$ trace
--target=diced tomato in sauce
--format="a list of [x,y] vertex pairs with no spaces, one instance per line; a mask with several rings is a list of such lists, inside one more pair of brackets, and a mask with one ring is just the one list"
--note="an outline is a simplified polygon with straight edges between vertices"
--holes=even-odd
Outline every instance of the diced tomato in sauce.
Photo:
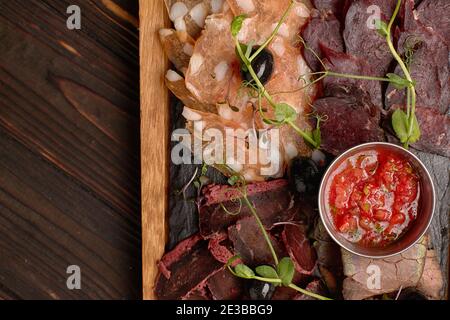
[[420,194],[420,186],[419,179],[413,168],[407,159],[397,154],[379,150],[355,155],[347,160],[339,169],[338,173],[333,178],[329,189],[328,200],[329,210],[336,229],[348,240],[369,247],[381,247],[386,246],[400,237],[415,219],[418,211]]

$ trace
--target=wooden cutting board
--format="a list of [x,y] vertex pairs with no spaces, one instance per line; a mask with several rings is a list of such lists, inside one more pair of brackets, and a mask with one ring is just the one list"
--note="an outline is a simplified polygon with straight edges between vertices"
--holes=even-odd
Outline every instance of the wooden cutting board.
[[140,0],[140,81],[141,103],[141,157],[142,235],[143,295],[144,299],[154,299],[153,288],[154,280],[157,274],[157,262],[163,254],[167,235],[166,228],[167,200],[169,181],[168,169],[169,165],[169,95],[164,83],[164,77],[168,66],[168,62],[159,40],[158,30],[169,25],[166,9],[163,0]]

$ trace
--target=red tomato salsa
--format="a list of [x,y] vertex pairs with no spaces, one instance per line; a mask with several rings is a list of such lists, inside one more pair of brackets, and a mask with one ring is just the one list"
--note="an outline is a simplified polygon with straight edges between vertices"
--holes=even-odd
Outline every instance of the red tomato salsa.
[[386,151],[380,150],[378,151],[370,151],[358,154],[350,158],[340,166],[331,183],[328,195],[328,204],[332,219],[337,230],[348,240],[369,247],[381,247],[386,246],[400,237],[416,217],[418,211],[420,192],[420,185],[418,177],[408,160],[400,155]]

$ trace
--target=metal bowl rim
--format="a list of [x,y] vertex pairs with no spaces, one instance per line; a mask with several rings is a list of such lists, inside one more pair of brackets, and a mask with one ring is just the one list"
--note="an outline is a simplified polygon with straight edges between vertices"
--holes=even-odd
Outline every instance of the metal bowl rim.
[[[434,183],[428,170],[421,160],[418,157],[408,150],[398,145],[386,142],[370,142],[355,146],[347,150],[340,155],[330,164],[325,173],[320,184],[318,196],[318,201],[319,213],[322,223],[330,236],[339,246],[353,254],[363,257],[375,259],[381,259],[391,257],[402,253],[414,246],[426,233],[433,219],[436,205],[436,196]],[[432,205],[431,214],[426,226],[416,239],[411,244],[399,251],[391,254],[383,255],[371,255],[363,254],[348,248],[335,237],[333,231],[327,226],[324,215],[328,213],[322,211],[321,201],[324,190],[326,177],[332,172],[333,166],[335,163],[344,158],[350,153],[360,148],[380,146],[379,145],[392,147],[408,154],[424,169],[427,177],[431,184],[432,194]]]

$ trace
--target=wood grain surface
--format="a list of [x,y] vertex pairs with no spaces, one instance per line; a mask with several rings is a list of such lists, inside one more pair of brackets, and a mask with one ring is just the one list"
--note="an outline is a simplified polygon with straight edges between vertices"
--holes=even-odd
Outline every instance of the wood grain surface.
[[143,285],[144,299],[154,299],[153,286],[157,271],[157,262],[163,254],[167,238],[167,221],[166,217],[169,186],[169,113],[170,115],[168,92],[164,84],[164,78],[168,64],[158,37],[158,30],[169,24],[163,0],[140,0],[140,34],[141,88],[141,138],[142,198],[142,225]]
[[[142,296],[141,273],[139,118],[138,0],[0,0],[0,299],[138,299]],[[67,6],[76,4],[81,7],[82,29],[70,31],[66,28]],[[81,269],[81,290],[68,290],[66,268],[70,265],[78,265]]]

